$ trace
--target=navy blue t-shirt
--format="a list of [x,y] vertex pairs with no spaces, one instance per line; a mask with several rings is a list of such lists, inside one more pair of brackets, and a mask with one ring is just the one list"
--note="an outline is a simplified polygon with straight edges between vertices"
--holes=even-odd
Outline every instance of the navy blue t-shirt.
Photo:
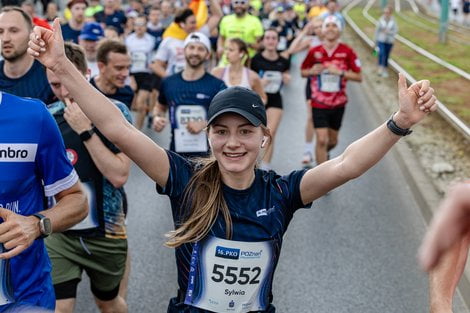
[[[177,108],[182,105],[195,105],[202,106],[206,112],[213,97],[220,91],[227,88],[226,87],[225,83],[221,80],[206,72],[200,79],[193,81],[187,81],[183,79],[181,71],[164,79],[160,88],[159,103],[169,107],[169,113],[172,131],[172,138],[170,146],[170,151],[175,151],[174,133],[174,129],[177,128],[180,122],[177,116]],[[207,153],[201,154],[193,153],[192,156],[200,156]]]
[[27,73],[21,77],[16,79],[12,79],[6,76],[4,72],[4,59],[0,63],[0,89],[1,91],[13,94],[17,96],[34,98],[38,99],[47,104],[54,102],[55,97],[51,89],[47,79],[45,69],[36,59]]
[[62,25],[61,28],[64,41],[70,41],[75,43],[78,44],[78,39],[81,32],[81,30],[76,30],[71,28],[69,24],[69,23]]
[[123,103],[130,109],[134,97],[134,93],[130,86],[126,86],[122,88],[117,89],[115,93],[113,94],[106,94],[101,91],[97,86],[94,77],[90,79],[90,83],[98,90],[102,92],[106,97],[119,101]]
[[116,11],[111,15],[106,15],[104,9],[103,11],[97,12],[94,16],[95,20],[99,23],[102,23],[108,26],[112,26],[116,27],[120,35],[124,33],[124,26],[127,22],[127,18],[122,10],[118,10]]
[[[300,192],[300,182],[307,169],[295,171],[285,176],[281,176],[272,171],[265,171],[257,169],[255,173],[255,179],[251,187],[245,190],[235,190],[223,184],[223,195],[231,214],[233,235],[231,240],[250,242],[274,240],[274,252],[276,264],[280,254],[283,236],[296,210],[305,206],[302,202]],[[188,208],[181,208],[181,201],[186,187],[194,172],[196,164],[191,162],[175,153],[167,151],[170,163],[170,171],[167,183],[163,188],[157,185],[157,191],[170,197],[173,216],[175,226],[181,223]],[[187,291],[191,256],[194,244],[185,244],[175,249],[178,274],[178,286],[183,293]],[[224,239],[226,235],[224,217],[220,213],[210,231],[209,235]],[[190,312],[209,312],[201,309],[192,308]]]
[[148,29],[147,32],[148,33],[155,38],[155,43],[154,50],[157,50],[159,46],[163,39],[163,35],[164,29],[156,30],[155,31],[153,30]]

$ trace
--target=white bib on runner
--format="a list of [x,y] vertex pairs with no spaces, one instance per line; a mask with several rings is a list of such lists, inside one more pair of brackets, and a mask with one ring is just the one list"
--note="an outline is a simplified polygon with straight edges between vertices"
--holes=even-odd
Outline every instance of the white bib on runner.
[[188,122],[193,121],[206,121],[206,110],[203,106],[197,105],[178,105],[175,113],[176,123],[176,127],[174,130],[175,151],[180,153],[203,152],[207,152],[208,148],[206,131],[202,131],[198,134],[191,134],[187,129]]
[[185,304],[212,311],[222,313],[226,312],[241,313],[252,311],[265,310],[269,304],[268,299],[274,262],[273,255],[273,241],[253,242],[245,242],[225,240],[214,237],[209,237],[204,240],[195,244],[192,252],[188,289],[186,293]]
[[330,93],[339,92],[341,89],[341,77],[340,75],[332,74],[328,72],[323,72],[322,74],[321,72],[319,79],[319,83],[320,91],[325,92],[332,92]]
[[267,80],[268,84],[264,87],[265,92],[268,93],[273,94],[278,93],[280,89],[282,84],[282,73],[278,71],[265,71],[263,75],[263,78]]
[[148,55],[144,52],[139,51],[135,51],[131,53],[132,65],[132,72],[135,73],[144,72],[148,72],[148,65],[147,67],[148,61]]
[[[12,288],[10,280],[10,275],[9,260],[2,259],[0,262],[0,306],[3,305],[10,304],[15,302],[13,296]],[[4,248],[3,244],[0,244],[0,253],[6,252],[5,248]]]

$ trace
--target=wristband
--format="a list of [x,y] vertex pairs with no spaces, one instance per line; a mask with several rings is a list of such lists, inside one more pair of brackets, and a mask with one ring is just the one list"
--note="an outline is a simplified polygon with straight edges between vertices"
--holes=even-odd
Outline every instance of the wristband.
[[85,142],[91,138],[95,132],[95,128],[94,127],[89,130],[83,132],[79,134],[79,136],[82,142]]
[[387,126],[390,131],[396,135],[401,136],[406,136],[412,133],[412,132],[413,131],[408,128],[405,129],[398,126],[393,119],[393,117],[395,113],[393,113],[389,120],[387,122]]

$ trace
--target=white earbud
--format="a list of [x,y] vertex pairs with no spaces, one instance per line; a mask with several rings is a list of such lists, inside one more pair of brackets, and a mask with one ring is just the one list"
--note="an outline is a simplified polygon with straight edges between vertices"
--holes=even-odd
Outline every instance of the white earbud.
[[261,144],[261,148],[264,148],[266,143],[268,139],[268,137],[267,136],[263,136],[262,143]]

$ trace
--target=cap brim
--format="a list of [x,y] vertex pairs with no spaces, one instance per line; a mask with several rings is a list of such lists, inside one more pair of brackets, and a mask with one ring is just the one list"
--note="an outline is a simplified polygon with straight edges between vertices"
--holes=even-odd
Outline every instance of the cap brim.
[[250,113],[236,108],[228,108],[220,111],[213,115],[208,121],[208,125],[210,125],[216,118],[225,113],[235,113],[240,115],[245,118],[254,126],[259,126],[263,123],[259,119]]
[[80,34],[79,39],[93,41],[98,41],[100,38],[96,36],[82,35],[81,36]]

